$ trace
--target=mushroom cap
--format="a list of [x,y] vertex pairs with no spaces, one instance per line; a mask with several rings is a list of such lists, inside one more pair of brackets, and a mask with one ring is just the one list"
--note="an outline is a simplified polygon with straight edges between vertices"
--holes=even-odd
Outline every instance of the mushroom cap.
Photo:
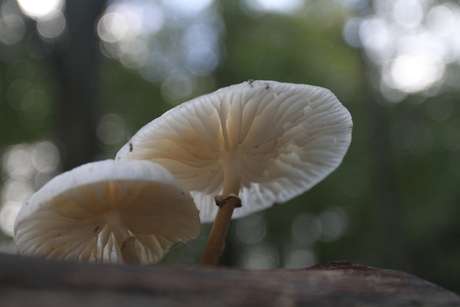
[[162,166],[146,161],[130,161],[116,162],[114,159],[86,164],[55,177],[29,198],[22,207],[15,222],[15,244],[20,255],[35,256],[68,260],[110,263],[123,263],[120,248],[127,236],[135,238],[134,247],[141,264],[147,264],[159,262],[171,245],[177,242],[197,238],[201,228],[199,213],[189,192]]
[[348,111],[329,90],[316,86],[268,81],[249,81],[237,85],[229,86],[179,105],[141,128],[117,154],[118,160],[148,160],[163,165],[190,191],[199,209],[202,222],[213,222],[218,209],[214,202],[214,196],[222,194],[224,177],[233,172],[239,172],[241,176],[240,196],[243,206],[234,211],[233,218],[238,218],[288,200],[308,190],[337,168],[341,162],[351,142],[352,120]]

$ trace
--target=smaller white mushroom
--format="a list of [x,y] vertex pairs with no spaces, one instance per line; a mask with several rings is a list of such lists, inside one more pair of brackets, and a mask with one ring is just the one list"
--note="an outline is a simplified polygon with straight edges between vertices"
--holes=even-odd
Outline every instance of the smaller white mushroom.
[[31,196],[21,209],[15,222],[15,244],[20,255],[78,261],[110,263],[132,263],[149,264],[159,262],[173,243],[184,242],[197,237],[201,228],[198,210],[189,192],[162,166],[146,161],[132,161],[118,162],[110,160],[86,164],[56,177]]

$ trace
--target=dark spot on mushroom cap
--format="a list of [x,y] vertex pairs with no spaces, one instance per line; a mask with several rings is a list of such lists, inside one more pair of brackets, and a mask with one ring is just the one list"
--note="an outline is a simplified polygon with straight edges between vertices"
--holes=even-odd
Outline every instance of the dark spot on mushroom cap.
[[133,147],[132,143],[129,143],[129,152],[132,152],[133,151]]
[[251,88],[253,88],[253,84],[254,80],[252,79],[250,79],[247,81]]
[[95,233],[99,230],[100,226],[96,226],[94,230],[94,234]]
[[266,84],[265,88],[266,90],[270,89],[270,85],[268,84]]

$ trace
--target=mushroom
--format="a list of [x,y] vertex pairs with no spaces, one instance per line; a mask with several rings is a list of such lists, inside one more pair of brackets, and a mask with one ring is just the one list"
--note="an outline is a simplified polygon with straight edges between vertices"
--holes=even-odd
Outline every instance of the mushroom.
[[201,228],[198,210],[189,192],[162,166],[146,161],[132,161],[116,162],[114,159],[86,164],[55,177],[29,198],[22,207],[15,222],[15,244],[20,255],[102,263],[132,263],[149,264],[159,262],[173,243],[197,238]]
[[[202,222],[214,222],[202,261],[203,266],[217,264],[231,217],[242,217],[256,211],[262,210],[276,203],[282,203],[306,191],[323,179],[340,164],[351,142],[352,120],[348,111],[329,90],[315,86],[267,81],[250,81],[230,86],[181,104],[141,128],[117,154],[118,160],[148,160],[163,165],[190,191],[199,209]],[[215,195],[217,206],[213,205]],[[233,210],[242,204],[241,209]]]

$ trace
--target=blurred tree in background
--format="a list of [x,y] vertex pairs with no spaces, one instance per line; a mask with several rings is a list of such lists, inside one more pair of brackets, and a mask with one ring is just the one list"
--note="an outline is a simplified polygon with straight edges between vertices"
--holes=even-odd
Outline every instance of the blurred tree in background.
[[[0,237],[1,251],[15,252],[11,242],[13,221],[23,201],[56,174],[92,160],[113,158],[118,149],[142,126],[177,104],[221,87],[253,79],[262,79],[318,85],[331,89],[351,112],[355,124],[352,144],[341,166],[325,180],[303,195],[289,202],[232,222],[223,259],[223,265],[248,269],[304,268],[323,261],[343,259],[362,264],[406,271],[460,293],[460,192],[457,186],[460,181],[460,112],[458,79],[460,75],[460,5],[455,1],[407,0],[282,0],[278,1],[260,0],[223,1],[211,0],[115,0],[111,1],[77,0],[2,0],[0,16],[0,146],[2,160],[0,225],[4,234]],[[174,248],[162,263],[167,265],[195,264],[199,262],[209,228],[205,227],[199,239]]]

